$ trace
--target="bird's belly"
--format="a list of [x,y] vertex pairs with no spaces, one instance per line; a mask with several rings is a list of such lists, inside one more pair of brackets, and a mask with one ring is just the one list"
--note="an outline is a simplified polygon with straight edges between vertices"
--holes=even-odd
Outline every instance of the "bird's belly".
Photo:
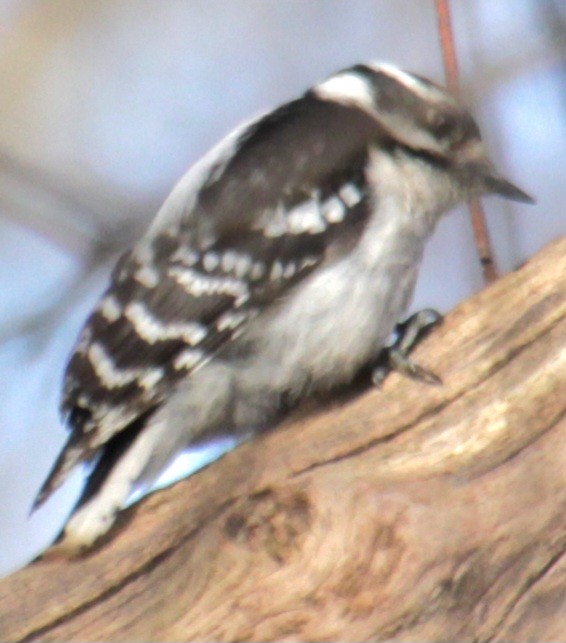
[[284,301],[260,316],[254,323],[248,336],[253,337],[256,351],[253,368],[262,373],[266,384],[293,391],[325,389],[351,380],[358,370],[372,358],[383,347],[408,303],[413,292],[416,270],[401,267],[377,266],[372,269],[364,269],[351,258],[347,261],[340,261],[315,273]]

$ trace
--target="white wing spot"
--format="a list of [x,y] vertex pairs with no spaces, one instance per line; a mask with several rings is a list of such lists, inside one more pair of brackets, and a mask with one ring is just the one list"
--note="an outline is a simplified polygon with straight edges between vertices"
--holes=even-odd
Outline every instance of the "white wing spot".
[[235,273],[236,277],[240,278],[244,278],[250,270],[252,264],[252,260],[250,256],[246,255],[240,255],[236,262],[235,269]]
[[356,185],[352,183],[347,183],[341,187],[339,191],[339,195],[342,200],[348,208],[354,207],[356,205],[362,200],[362,193]]
[[145,341],[150,344],[171,339],[181,339],[185,342],[191,345],[195,345],[202,341],[206,336],[208,332],[207,327],[200,323],[192,321],[188,322],[178,322],[164,323],[154,317],[143,304],[137,302],[128,304],[125,310],[125,315],[138,335]]
[[319,202],[314,198],[300,204],[291,210],[288,216],[288,220],[290,232],[294,234],[309,233],[316,233],[323,232],[326,228],[325,223],[321,216]]
[[119,302],[115,296],[111,295],[107,295],[107,296],[103,298],[99,305],[99,310],[101,314],[105,320],[111,323],[117,321],[120,317],[122,313],[122,308]]
[[231,250],[227,250],[222,256],[221,263],[222,270],[225,272],[231,272],[235,268],[238,257],[237,253]]
[[112,359],[100,344],[95,343],[90,346],[88,353],[88,357],[99,379],[106,385],[111,388],[123,386],[135,381],[136,377],[129,369],[123,370],[116,368]]
[[78,396],[77,401],[77,406],[82,408],[84,409],[88,409],[90,405],[90,398],[86,395],[83,393]]
[[149,266],[143,266],[134,273],[134,279],[139,283],[149,289],[153,288],[157,286],[159,282],[159,275],[158,271],[154,268]]
[[290,262],[285,265],[283,272],[283,276],[285,279],[289,279],[295,274],[296,270],[296,265],[294,262]]
[[189,294],[196,297],[207,295],[227,295],[237,298],[248,295],[249,293],[246,283],[236,278],[224,277],[217,277],[204,275],[192,269],[185,269],[178,267],[173,267],[168,270],[168,275],[176,281]]
[[302,270],[317,264],[318,260],[317,258],[313,257],[306,257],[300,262],[299,269]]
[[284,273],[284,268],[282,262],[279,260],[275,260],[271,267],[270,276],[270,280],[274,281],[282,278]]
[[263,232],[265,237],[270,238],[274,238],[282,236],[288,231],[286,222],[282,219],[277,218],[272,221],[265,227]]
[[199,262],[200,257],[199,253],[193,250],[181,247],[175,251],[171,257],[172,262],[178,261],[187,266],[192,266]]
[[210,272],[214,270],[219,266],[220,262],[220,258],[218,254],[214,252],[206,252],[203,259],[203,266],[206,271]]
[[90,347],[87,354],[90,362],[97,376],[106,387],[111,388],[123,387],[137,380],[139,374],[146,372],[139,369],[121,369],[116,367],[111,357],[99,343],[93,343]]
[[204,359],[205,355],[204,351],[197,349],[185,349],[176,357],[173,363],[175,370],[188,370],[193,368],[197,365]]
[[249,294],[245,294],[240,296],[234,301],[234,307],[238,308],[242,306],[246,303],[247,303],[249,299]]
[[216,323],[217,331],[222,332],[225,330],[233,330],[239,327],[242,323],[246,321],[248,317],[248,313],[242,312],[228,311],[221,316]]
[[256,281],[262,278],[265,274],[265,265],[262,261],[257,261],[253,263],[250,273],[250,280]]
[[160,368],[155,368],[150,370],[144,375],[139,379],[139,385],[146,390],[151,390],[163,377],[165,373],[164,369]]
[[343,201],[334,195],[322,204],[322,212],[325,219],[331,224],[339,223],[344,220],[346,213],[346,207]]

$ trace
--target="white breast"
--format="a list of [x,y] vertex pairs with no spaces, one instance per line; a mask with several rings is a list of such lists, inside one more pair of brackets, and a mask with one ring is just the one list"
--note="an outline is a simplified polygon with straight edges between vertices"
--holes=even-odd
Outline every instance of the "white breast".
[[326,388],[348,380],[383,347],[409,303],[413,292],[424,241],[409,231],[406,213],[400,212],[398,202],[382,200],[378,217],[374,217],[356,248],[350,254],[312,274],[283,302],[261,315],[245,335],[257,342],[258,352],[249,368],[254,378],[259,374],[263,381],[284,389],[300,390],[307,384],[313,388]]

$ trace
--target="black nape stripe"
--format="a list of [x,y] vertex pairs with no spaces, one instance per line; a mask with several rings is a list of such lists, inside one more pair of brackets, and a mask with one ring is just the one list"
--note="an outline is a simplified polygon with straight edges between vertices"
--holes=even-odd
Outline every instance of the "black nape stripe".
[[416,149],[398,142],[396,142],[395,147],[407,155],[416,159],[420,159],[437,168],[438,169],[448,170],[451,165],[450,161],[445,157],[439,154],[422,149]]

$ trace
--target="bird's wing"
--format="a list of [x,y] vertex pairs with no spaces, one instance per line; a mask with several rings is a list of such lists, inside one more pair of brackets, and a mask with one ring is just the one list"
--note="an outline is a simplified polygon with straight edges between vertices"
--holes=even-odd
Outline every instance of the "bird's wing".
[[306,277],[316,266],[345,250],[363,228],[370,206],[364,170],[370,141],[379,134],[375,122],[362,112],[308,95],[258,120],[244,131],[210,163],[205,177],[197,187],[192,177],[181,181],[148,233],[132,251],[123,256],[115,268],[110,285],[84,327],[66,371],[62,409],[72,434],[37,497],[37,506],[62,482],[75,463],[92,458],[102,445],[163,402],[176,384],[212,358],[224,345],[245,329],[247,321]]

